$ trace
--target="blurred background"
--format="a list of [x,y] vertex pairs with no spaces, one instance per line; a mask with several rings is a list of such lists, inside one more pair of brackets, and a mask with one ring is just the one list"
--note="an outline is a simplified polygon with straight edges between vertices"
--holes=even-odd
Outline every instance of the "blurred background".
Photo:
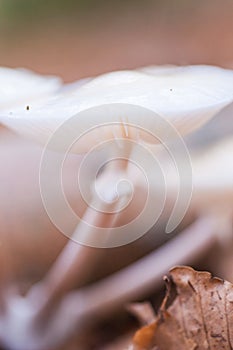
[[117,69],[134,68],[145,65],[171,63],[179,64],[202,63],[226,65],[232,64],[233,56],[233,0],[117,0],[45,0],[0,0],[0,65],[15,67],[21,66],[30,68],[38,72],[61,75],[66,81],[71,81],[82,77],[95,75],[104,72]]

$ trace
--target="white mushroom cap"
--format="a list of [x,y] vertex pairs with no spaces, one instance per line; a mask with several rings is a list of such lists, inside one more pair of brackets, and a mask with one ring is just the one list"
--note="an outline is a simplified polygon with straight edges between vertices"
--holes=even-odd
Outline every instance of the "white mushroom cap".
[[9,111],[17,106],[21,106],[25,107],[25,104],[29,104],[33,101],[43,99],[49,96],[53,93],[58,91],[62,83],[60,78],[55,77],[51,76],[47,77],[42,76],[25,69],[15,69],[3,67],[0,67],[0,111],[5,110]]
[[[87,151],[88,147],[92,146],[99,140],[103,141],[111,137],[114,132],[112,126],[98,127],[104,122],[112,123],[142,125],[156,135],[158,124],[148,117],[147,110],[152,111],[173,125],[179,133],[183,135],[194,130],[210,119],[219,111],[233,101],[233,71],[211,66],[188,66],[182,67],[167,66],[145,68],[138,71],[121,71],[105,74],[78,86],[67,93],[59,94],[51,99],[28,110],[21,108],[10,110],[6,113],[0,113],[0,121],[11,128],[25,135],[36,139],[45,144],[58,127],[80,112],[75,125],[78,134],[86,131],[86,122],[91,121],[92,127],[97,128],[84,141],[79,143],[79,147],[74,150],[79,153]],[[130,106],[145,108],[144,115],[137,115],[137,108],[130,108]],[[126,118],[122,113],[121,104],[127,104]],[[68,127],[64,127],[64,137],[69,131],[69,124]],[[146,135],[141,132],[140,137],[146,141]],[[93,111],[93,107],[99,107],[98,112]],[[105,107],[115,105],[113,110]],[[122,136],[121,130],[118,136]],[[102,111],[100,106],[104,106]]]

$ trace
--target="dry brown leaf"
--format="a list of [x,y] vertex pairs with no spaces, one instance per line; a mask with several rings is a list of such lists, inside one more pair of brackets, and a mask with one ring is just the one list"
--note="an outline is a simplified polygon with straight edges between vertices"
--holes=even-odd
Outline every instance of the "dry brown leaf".
[[209,272],[198,272],[189,267],[175,267],[170,271],[169,276],[165,278],[167,285],[167,292],[158,314],[156,320],[137,331],[134,337],[131,349],[136,350],[219,350],[233,350],[233,284],[218,278],[213,278]]

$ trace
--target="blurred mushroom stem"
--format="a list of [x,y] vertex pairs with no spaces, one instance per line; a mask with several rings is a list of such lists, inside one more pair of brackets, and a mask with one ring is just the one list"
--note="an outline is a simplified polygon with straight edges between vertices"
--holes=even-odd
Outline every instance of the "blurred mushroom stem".
[[[92,201],[84,214],[72,236],[52,266],[43,280],[29,290],[29,297],[33,303],[39,304],[37,320],[40,324],[43,319],[48,319],[49,314],[51,314],[65,295],[74,288],[79,288],[86,283],[93,269],[103,252],[102,247],[106,247],[111,239],[111,232],[121,212],[121,209],[127,201],[129,193],[127,188],[118,191],[117,187],[119,182],[122,178],[127,178],[128,160],[120,160],[117,162],[111,162],[104,168],[102,173],[97,177],[93,191],[93,196]],[[104,236],[104,241],[98,243],[98,229],[103,228],[108,231]],[[81,242],[86,241],[86,245],[78,243],[81,236]],[[94,242],[93,246],[88,242]]]
[[[90,184],[92,193],[92,199],[78,225],[64,248],[50,269],[45,277],[39,284],[34,286],[29,293],[29,297],[36,300],[40,303],[39,307],[40,311],[38,315],[39,319],[44,315],[47,319],[48,315],[67,292],[73,289],[84,285],[87,280],[103,250],[98,248],[107,247],[111,240],[111,233],[131,193],[131,189],[127,186],[119,187],[120,181],[128,178],[128,173],[129,161],[132,150],[133,144],[130,140],[136,137],[135,130],[129,130],[126,124],[122,120],[120,139],[124,143],[117,142],[113,152],[118,161],[111,161],[112,157],[106,163],[94,182]],[[121,153],[123,147],[124,158],[117,156]],[[118,141],[117,136],[113,135],[114,141]]]

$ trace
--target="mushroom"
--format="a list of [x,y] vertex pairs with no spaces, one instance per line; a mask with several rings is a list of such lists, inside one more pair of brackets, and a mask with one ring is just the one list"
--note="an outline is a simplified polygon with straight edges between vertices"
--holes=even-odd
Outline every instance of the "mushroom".
[[[127,270],[100,283],[92,289],[88,287],[66,295],[77,283],[82,284],[85,276],[95,263],[99,253],[97,247],[111,247],[128,243],[146,232],[160,215],[166,198],[164,192],[165,188],[163,173],[159,171],[159,161],[156,157],[162,144],[177,162],[179,175],[183,180],[181,187],[186,183],[185,191],[181,192],[170,219],[168,233],[179,224],[189,204],[192,187],[190,158],[182,137],[200,127],[222,109],[233,101],[233,71],[209,66],[189,66],[185,67],[152,67],[134,71],[112,72],[99,77],[60,89],[56,80],[56,88],[36,92],[30,96],[35,102],[31,108],[25,108],[19,100],[24,102],[24,96],[12,97],[12,101],[18,103],[9,107],[9,100],[3,101],[0,116],[0,122],[6,126],[25,136],[40,142],[45,147],[41,165],[41,184],[42,194],[46,209],[54,221],[71,240],[67,244],[43,280],[32,288],[26,297],[4,293],[3,298],[6,310],[2,318],[0,336],[8,347],[14,350],[28,349],[32,350],[43,349],[65,339],[77,323],[89,316],[125,300],[134,292],[130,289],[140,290],[140,281],[136,277],[135,270]],[[64,156],[68,152],[83,154],[82,172],[79,178],[83,196],[87,204],[86,211],[73,232],[67,232],[62,226],[62,218],[58,217],[56,209],[59,204],[59,199],[63,200],[61,189],[57,198],[50,198],[46,180],[48,176],[54,176],[54,185],[59,186],[61,178],[60,173]],[[131,221],[121,226],[119,225],[134,195],[142,196],[148,188],[148,204],[138,215],[139,219],[131,227],[132,234],[125,235]],[[205,246],[210,242],[209,237],[213,237],[213,222],[203,221],[207,233]],[[156,280],[155,273],[146,273],[145,283],[150,284]],[[55,163],[50,163],[52,149],[61,153]],[[111,288],[112,293],[107,299],[103,292],[106,286]],[[127,282],[126,274],[131,276],[131,287]],[[123,286],[117,291],[119,276]],[[143,171],[138,173],[135,164]],[[132,227],[137,230],[139,235],[134,233]],[[12,339],[10,330],[15,333]],[[147,211],[146,217],[140,215]],[[71,210],[71,222],[74,217]],[[30,84],[26,87],[30,90]]]

